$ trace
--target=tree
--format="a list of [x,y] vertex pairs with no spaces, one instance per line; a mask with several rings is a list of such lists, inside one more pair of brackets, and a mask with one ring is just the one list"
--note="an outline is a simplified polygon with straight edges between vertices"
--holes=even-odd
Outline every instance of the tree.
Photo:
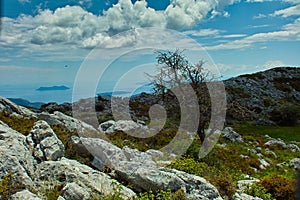
[[205,138],[205,129],[207,128],[211,115],[211,106],[210,95],[209,91],[207,87],[207,83],[215,81],[215,76],[209,71],[204,69],[205,62],[202,60],[195,64],[190,64],[186,57],[183,53],[183,51],[177,49],[174,52],[170,51],[157,51],[157,57],[156,57],[159,67],[155,75],[147,75],[150,77],[151,81],[154,86],[154,91],[160,96],[164,102],[166,95],[170,89],[176,88],[183,91],[188,84],[192,87],[197,97],[197,102],[199,106],[199,121],[197,131],[198,137],[199,135],[201,141],[203,142]]

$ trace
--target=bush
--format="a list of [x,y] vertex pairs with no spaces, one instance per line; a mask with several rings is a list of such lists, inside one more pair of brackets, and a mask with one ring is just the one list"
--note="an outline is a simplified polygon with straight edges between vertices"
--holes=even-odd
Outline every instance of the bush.
[[246,188],[244,192],[247,194],[251,195],[252,196],[261,198],[265,200],[275,200],[269,192],[268,194],[266,190],[262,185],[258,184],[252,184],[252,185],[247,188]]
[[295,180],[292,180],[276,175],[274,176],[272,176],[264,178],[261,180],[261,184],[266,190],[266,192],[270,193],[277,200],[294,200],[295,192],[295,187],[296,183]]
[[286,126],[292,126],[296,125],[299,118],[300,108],[297,106],[289,105],[287,105],[273,110],[270,114],[270,119],[276,123],[277,125]]
[[236,184],[235,182],[230,175],[226,173],[220,172],[221,173],[217,176],[213,177],[204,177],[208,179],[208,181],[216,187],[220,193],[220,195],[225,196],[232,197],[236,190]]
[[187,200],[186,194],[185,193],[183,189],[179,189],[179,190],[175,192],[171,192],[170,190],[163,191],[165,190],[160,190],[158,193],[154,194],[151,190],[148,192],[139,194],[137,200]]
[[189,173],[190,174],[198,175],[199,176],[203,176],[203,174],[204,170],[208,168],[208,166],[206,163],[202,162],[195,161],[193,158],[180,158],[175,161],[173,161],[169,167],[172,168]]

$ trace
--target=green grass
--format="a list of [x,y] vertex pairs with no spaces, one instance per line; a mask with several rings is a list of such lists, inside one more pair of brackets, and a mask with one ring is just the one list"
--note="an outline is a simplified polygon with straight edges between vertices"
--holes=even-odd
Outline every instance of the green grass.
[[245,125],[240,125],[238,126],[234,126],[234,129],[240,134],[244,136],[251,136],[255,137],[259,139],[263,138],[266,134],[273,138],[280,138],[286,142],[295,141],[299,141],[300,143],[300,126],[285,127],[277,126],[265,126]]

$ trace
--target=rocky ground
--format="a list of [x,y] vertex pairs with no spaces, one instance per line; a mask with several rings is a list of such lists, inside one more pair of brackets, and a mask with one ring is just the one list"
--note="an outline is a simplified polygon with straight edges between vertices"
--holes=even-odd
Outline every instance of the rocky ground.
[[[163,157],[163,153],[157,150],[150,150],[143,152],[127,147],[120,148],[107,141],[105,135],[115,131],[126,131],[142,127],[146,129],[145,125],[137,124],[133,125],[125,121],[119,122],[112,121],[101,124],[98,130],[87,124],[57,111],[53,114],[45,113],[36,113],[15,104],[6,99],[1,97],[0,102],[0,108],[2,112],[7,112],[12,117],[36,119],[27,136],[10,127],[0,120],[0,175],[2,179],[2,191],[6,188],[3,181],[11,173],[13,184],[8,187],[7,191],[2,193],[2,199],[49,199],[49,191],[56,190],[59,195],[56,199],[100,199],[120,191],[120,196],[124,199],[135,199],[140,192],[151,191],[170,190],[174,192],[182,190],[188,199],[223,199],[216,188],[204,178],[164,166],[171,163],[158,159]],[[72,136],[72,141],[78,154],[82,155],[87,154],[86,149],[93,153],[93,159],[92,166],[85,165],[75,160],[64,157],[67,149],[50,126],[61,125],[70,130],[81,129],[90,134],[83,137]],[[257,147],[248,150],[260,156],[258,168],[253,170],[259,170],[269,167],[271,161],[265,156],[267,151],[273,157],[278,156],[268,148],[275,146],[294,152],[300,152],[299,142],[294,141],[287,144],[282,140],[265,136],[267,141],[263,145],[264,149]],[[237,199],[261,199],[244,193],[242,189],[260,180],[245,174],[244,179],[237,182],[238,187],[232,198]],[[225,148],[228,143],[244,143],[242,136],[235,132],[232,128],[228,127],[221,132],[224,143],[218,144],[220,148]],[[300,170],[300,158],[295,158],[286,163],[281,163],[280,165],[292,168],[296,170]],[[111,168],[109,173],[104,172],[105,167]],[[241,154],[240,157],[248,157]]]

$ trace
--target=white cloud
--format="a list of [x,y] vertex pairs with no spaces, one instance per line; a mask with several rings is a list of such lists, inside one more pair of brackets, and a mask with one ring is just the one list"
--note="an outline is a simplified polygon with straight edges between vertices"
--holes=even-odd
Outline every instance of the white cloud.
[[300,4],[297,5],[293,6],[292,6],[285,9],[275,11],[272,15],[273,16],[281,16],[287,18],[285,17],[296,16],[300,15]]
[[222,31],[217,29],[203,29],[199,30],[194,30],[182,32],[185,34],[198,37],[211,36],[209,37],[214,36],[215,36],[219,35]]
[[254,16],[253,19],[257,19],[266,18],[267,16],[267,15],[260,13],[259,14]]
[[232,49],[240,49],[251,46],[255,43],[273,41],[300,41],[300,18],[297,18],[293,23],[283,26],[281,30],[272,32],[259,33],[248,36],[241,39],[223,43],[218,45],[204,47],[208,50]]
[[[104,43],[110,39],[112,35],[128,30],[141,27],[153,27],[177,29],[188,28],[199,23],[211,12],[221,12],[224,7],[238,1],[234,0],[204,1],[200,0],[171,0],[170,5],[164,10],[158,11],[148,7],[146,0],[141,0],[134,3],[130,0],[120,0],[100,16],[95,15],[78,6],[65,6],[52,11],[48,9],[44,10],[38,9],[36,16],[22,15],[15,19],[11,18],[2,18],[2,31],[0,41],[0,45],[3,50],[15,50],[15,56],[23,57],[35,55],[41,57],[45,54],[56,56],[62,56],[62,51],[66,56],[77,57],[81,52],[77,49],[94,48],[99,44]],[[78,3],[85,5],[90,4],[90,0],[82,0]],[[218,34],[216,30],[211,30],[210,34]],[[205,31],[197,33],[205,35]],[[26,2],[30,0],[20,0]],[[206,35],[210,32],[206,30]]]
[[220,36],[223,38],[236,38],[248,36],[245,34],[229,34],[231,35],[226,35]]

